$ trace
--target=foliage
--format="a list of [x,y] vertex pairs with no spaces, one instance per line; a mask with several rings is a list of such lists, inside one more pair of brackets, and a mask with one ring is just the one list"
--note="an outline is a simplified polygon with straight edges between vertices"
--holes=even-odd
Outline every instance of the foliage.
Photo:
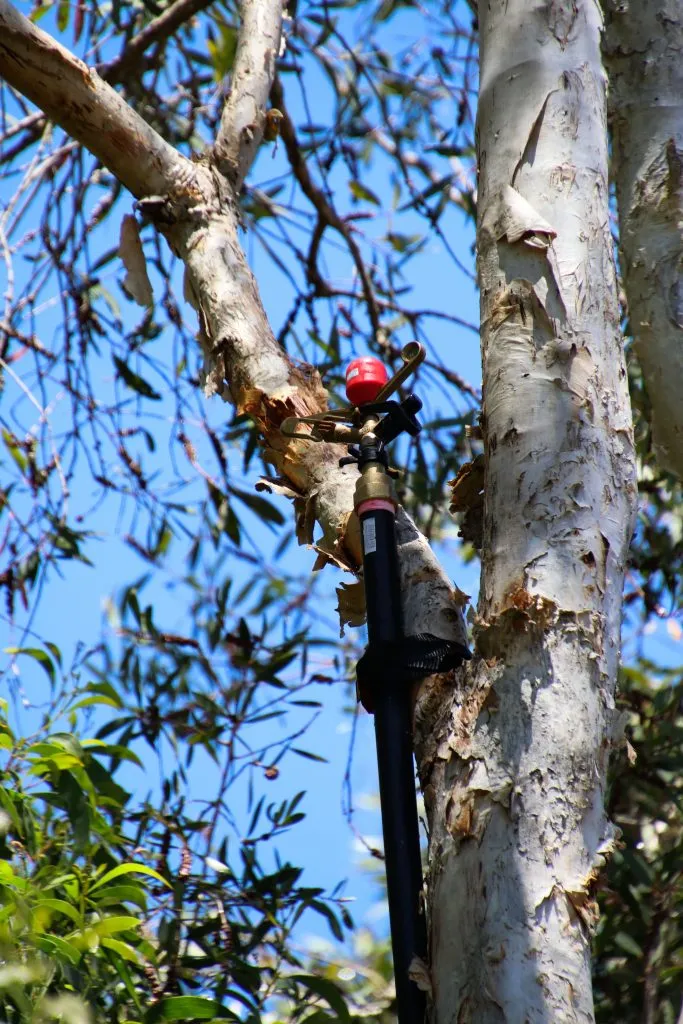
[[[0,586],[4,601],[10,697],[0,724],[0,886],[0,1010],[4,1021],[134,1021],[232,1019],[259,1021],[392,1020],[392,995],[387,944],[356,933],[344,899],[303,883],[299,868],[278,857],[278,842],[302,820],[304,801],[292,766],[316,764],[304,733],[321,704],[351,676],[352,642],[339,643],[322,581],[310,577],[308,555],[294,555],[287,507],[254,484],[272,470],[261,458],[254,424],[198,397],[203,370],[194,314],[183,302],[179,269],[150,226],[140,224],[156,304],[137,317],[122,288],[116,238],[130,204],[116,179],[8,89],[4,89],[0,129],[2,189],[0,240],[7,273],[0,333]],[[475,205],[473,110],[477,85],[476,24],[468,5],[407,0],[316,0],[291,4],[288,43],[272,99],[284,116],[280,139],[265,145],[241,199],[245,235],[275,332],[292,357],[319,366],[334,403],[342,397],[342,368],[350,354],[370,350],[395,366],[403,342],[417,336],[430,350],[417,387],[426,400],[425,431],[395,456],[407,468],[400,496],[429,538],[447,548],[446,482],[475,450],[464,428],[476,422],[480,392],[465,370],[477,328],[455,303],[473,290],[472,246]],[[668,1022],[680,1011],[679,871],[680,679],[641,662],[623,669],[624,698],[637,763],[615,770],[611,804],[625,841],[609,868],[597,941],[596,996],[600,1020]],[[201,153],[215,136],[239,28],[235,3],[198,3],[169,38],[160,27],[165,2],[64,3],[36,1],[30,15],[92,63],[165,138],[187,155]],[[681,562],[680,485],[658,470],[651,455],[647,396],[634,360],[630,363],[643,496],[626,597],[631,624],[679,613]],[[137,560],[100,643],[90,636],[67,668],[49,632],[34,631],[36,608],[56,594],[75,565],[102,567],[102,536],[119,534]],[[49,685],[42,713],[30,709],[28,730],[18,730],[25,693],[13,672],[32,663]],[[296,928],[305,913],[325,920],[336,944],[322,955],[299,949]],[[193,791],[193,772],[215,784]]]
[[627,728],[628,744],[613,764],[610,805],[611,816],[621,831],[620,845],[609,865],[601,900],[603,914],[596,939],[595,999],[598,1021],[642,1022],[672,1024],[679,1019],[681,991],[683,987],[683,928],[680,911],[683,894],[681,855],[683,844],[683,808],[681,780],[683,776],[683,681],[680,670],[665,670],[643,661],[622,669],[620,703]]
[[[156,1020],[263,1019],[269,1007],[288,999],[295,1005],[287,1019],[337,1020],[345,1003],[334,981],[311,973],[291,944],[291,933],[305,910],[321,915],[339,941],[352,922],[343,901],[326,899],[321,889],[301,885],[301,870],[268,853],[275,840],[302,819],[302,791],[278,800],[256,790],[274,785],[292,757],[318,757],[298,745],[300,730],[252,749],[263,723],[296,708],[310,717],[320,705],[304,693],[316,684],[304,666],[316,641],[294,633],[287,642],[267,647],[268,622],[261,616],[258,636],[237,608],[226,614],[227,580],[220,595],[197,599],[193,616],[196,638],[162,634],[152,625],[150,608],[140,611],[141,585],[127,589],[120,602],[122,646],[115,665],[107,648],[94,652],[59,685],[58,649],[22,652],[48,666],[55,684],[50,713],[31,737],[15,737],[5,717],[0,728],[3,765],[1,861],[3,973],[0,977],[0,1005],[4,1021],[52,1019],[66,994],[76,991],[98,1020],[151,1022]],[[161,758],[170,751],[176,766],[160,773],[159,792],[133,798],[145,766],[135,750],[146,744]],[[202,802],[188,801],[189,766],[202,757],[214,766],[215,794],[205,786]],[[245,782],[249,815],[241,832],[230,803],[241,782]],[[86,1019],[74,1002],[73,1020]],[[76,686],[80,674],[93,678]]]

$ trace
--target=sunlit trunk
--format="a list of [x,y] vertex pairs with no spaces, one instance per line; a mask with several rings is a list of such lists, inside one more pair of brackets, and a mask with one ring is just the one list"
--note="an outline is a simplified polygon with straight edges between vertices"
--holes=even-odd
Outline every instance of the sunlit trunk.
[[614,694],[619,648],[622,582],[635,505],[634,455],[608,212],[605,81],[600,54],[600,10],[593,0],[540,5],[533,0],[493,0],[480,4],[481,76],[478,133],[479,168],[478,239],[484,393],[482,422],[486,459],[482,584],[475,632],[477,657],[464,690],[456,694],[436,736],[422,751],[431,826],[429,890],[435,1023],[440,1024],[531,1024],[592,1021],[590,942],[595,917],[594,884],[613,839],[604,811],[605,779],[615,719]]
[[629,4],[605,0],[606,30],[604,52],[610,83],[610,116],[613,143],[612,162],[619,211],[623,277],[627,295],[630,325],[651,402],[655,448],[660,463],[683,479],[683,237],[683,5],[677,0],[630,0]]

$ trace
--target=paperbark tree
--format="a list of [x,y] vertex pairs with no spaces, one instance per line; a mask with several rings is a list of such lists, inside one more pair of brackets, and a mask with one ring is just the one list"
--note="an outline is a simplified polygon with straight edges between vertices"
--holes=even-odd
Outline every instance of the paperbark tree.
[[430,882],[436,1021],[591,1021],[590,946],[595,880],[613,841],[603,808],[606,771],[613,731],[622,585],[636,496],[630,416],[609,225],[605,83],[600,56],[600,14],[595,2],[539,6],[526,0],[480,4],[478,261],[480,274],[484,395],[482,422],[486,451],[482,584],[475,636],[479,659],[435,740],[429,787],[433,795]]
[[[423,687],[416,706],[416,754],[430,822],[429,878],[433,1022],[591,1021],[590,946],[595,878],[613,841],[603,808],[606,767],[614,732],[613,712],[624,566],[635,502],[633,450],[608,211],[606,114],[598,9],[594,0],[540,7],[526,0],[480,4],[481,60],[478,235],[484,381],[482,428],[486,454],[482,589],[475,630],[476,660],[454,690],[452,680],[432,679]],[[327,401],[315,368],[293,365],[273,336],[238,238],[238,194],[261,139],[280,46],[282,8],[277,0],[245,1],[231,88],[214,148],[196,163],[179,155],[90,68],[0,0],[0,74],[98,157],[130,191],[186,267],[187,293],[198,314],[200,340],[206,361],[208,394],[218,393],[256,421],[270,458],[297,503],[303,541],[311,541],[310,525],[316,518],[322,529],[321,553],[354,571],[360,563],[357,526],[351,514],[354,472],[337,468],[338,449],[284,439],[278,428],[284,417],[318,412]],[[465,638],[458,595],[410,518],[403,513],[399,523],[406,631]],[[302,189],[321,207],[326,200],[301,170]],[[296,157],[291,127],[285,117],[282,139]]]
[[627,5],[606,2],[605,58],[610,80],[609,98],[613,144],[612,156],[620,222],[620,242],[631,327],[652,406],[654,444],[660,463],[681,478],[683,474],[683,415],[679,398],[683,381],[683,238],[681,227],[683,216],[683,59],[683,11],[680,3],[658,3],[634,2]]

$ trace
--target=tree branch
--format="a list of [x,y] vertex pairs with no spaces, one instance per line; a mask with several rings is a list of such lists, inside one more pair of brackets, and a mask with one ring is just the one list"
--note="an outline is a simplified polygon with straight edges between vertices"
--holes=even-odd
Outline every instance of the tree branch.
[[282,0],[244,0],[241,6],[242,22],[239,32],[236,56],[232,76],[231,90],[224,107],[214,150],[217,165],[230,182],[237,194],[254,159],[263,136],[266,107],[275,72],[275,67],[280,48],[283,7]]
[[603,39],[603,51],[610,82],[609,108],[612,131],[612,161],[619,213],[623,275],[628,304],[630,329],[651,402],[654,449],[661,466],[683,478],[683,411],[680,398],[683,387],[683,290],[680,283],[683,264],[683,73],[683,7],[673,3],[667,11],[665,31],[661,4],[638,0],[625,5],[613,0],[603,0],[606,29]]
[[117,58],[102,71],[102,78],[111,83],[121,82],[140,62],[145,52],[151,45],[164,43],[179,28],[196,15],[213,4],[215,0],[176,0],[172,5],[151,21],[136,35],[129,41],[121,55]]
[[[354,572],[361,560],[360,532],[356,517],[352,515],[355,471],[339,468],[340,446],[287,439],[278,428],[285,417],[319,412],[326,408],[327,397],[316,368],[292,364],[273,334],[239,239],[240,220],[236,181],[220,175],[208,161],[190,162],[175,152],[99,76],[17,12],[4,0],[0,0],[0,73],[103,162],[136,196],[149,199],[144,208],[186,267],[187,298],[197,311],[200,325],[199,338],[206,359],[206,394],[218,393],[257,422],[271,461],[296,495],[299,543],[312,545],[315,520],[323,529],[315,547]],[[460,598],[426,541],[402,509],[397,523],[406,627],[409,633],[429,632],[463,641],[466,637]],[[254,47],[250,33],[262,30],[249,0],[249,15],[244,18],[242,33],[241,77],[236,82],[234,100],[221,128],[224,137],[231,117],[240,137],[224,141],[239,164],[232,167],[238,181],[249,165],[253,139],[243,140],[239,113],[268,93],[267,66],[274,68],[276,46]],[[255,82],[244,68],[259,52],[264,70]]]
[[138,198],[154,193],[166,193],[171,183],[191,174],[194,166],[164,141],[99,75],[12,7],[8,0],[0,0],[0,74],[6,81],[38,106],[76,140],[86,146]]
[[[140,33],[129,40],[122,53],[108,65],[98,65],[97,71],[102,79],[111,85],[122,84],[137,70],[148,47],[162,44],[179,28],[197,14],[211,5],[216,0],[176,0],[171,6],[142,29]],[[41,110],[28,116],[8,130],[0,141],[4,143],[19,132],[27,132],[13,148],[3,153],[3,162],[8,162],[40,138],[49,120]]]

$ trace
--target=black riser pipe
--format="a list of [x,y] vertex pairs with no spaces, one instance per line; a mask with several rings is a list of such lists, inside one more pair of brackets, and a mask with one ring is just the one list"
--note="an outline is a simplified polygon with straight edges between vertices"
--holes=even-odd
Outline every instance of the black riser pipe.
[[[391,933],[398,1009],[398,1024],[423,1024],[425,1013],[425,995],[407,975],[414,955],[427,962],[427,939],[423,900],[423,884],[414,770],[411,719],[411,700],[409,687],[387,677],[375,680],[373,687],[375,728]],[[383,508],[363,512],[361,505],[360,516],[364,553],[363,561],[369,643],[391,643],[403,636],[400,584],[394,513]]]

